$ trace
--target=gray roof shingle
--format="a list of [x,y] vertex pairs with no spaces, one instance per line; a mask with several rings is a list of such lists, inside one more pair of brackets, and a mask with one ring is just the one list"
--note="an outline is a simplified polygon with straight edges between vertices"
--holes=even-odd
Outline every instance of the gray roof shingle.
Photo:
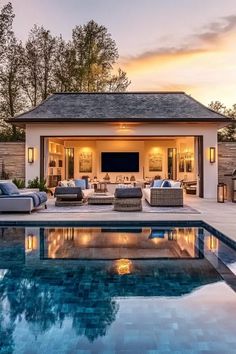
[[17,122],[64,121],[131,121],[192,121],[226,121],[230,119],[211,110],[183,92],[126,92],[124,93],[56,93],[50,96],[35,108],[27,112],[12,118],[10,122]]

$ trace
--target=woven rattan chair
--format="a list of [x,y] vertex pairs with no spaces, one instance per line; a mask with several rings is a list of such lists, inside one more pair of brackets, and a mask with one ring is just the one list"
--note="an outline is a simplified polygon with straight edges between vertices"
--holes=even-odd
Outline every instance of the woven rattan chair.
[[143,190],[143,193],[146,200],[151,206],[168,207],[182,207],[183,205],[183,189],[181,188],[168,187],[164,188],[158,188],[152,187],[154,188],[147,188]]
[[141,211],[142,209],[142,189],[138,187],[133,187],[135,188],[117,188],[115,192],[114,209],[116,211]]

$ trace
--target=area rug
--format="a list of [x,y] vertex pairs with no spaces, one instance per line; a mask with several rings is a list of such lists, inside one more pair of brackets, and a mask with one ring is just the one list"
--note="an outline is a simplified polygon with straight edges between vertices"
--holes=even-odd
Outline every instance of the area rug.
[[[47,204],[48,205],[48,209],[41,209],[36,212],[43,213],[108,213],[112,212],[114,214],[118,212],[113,210],[113,205],[91,205],[85,204],[81,206],[69,207],[71,206],[65,207],[56,207],[54,200],[49,200]],[[152,207],[145,201],[143,201],[143,213],[162,213],[185,214],[200,214],[199,211],[185,204],[183,207]],[[126,211],[122,213],[127,213]]]

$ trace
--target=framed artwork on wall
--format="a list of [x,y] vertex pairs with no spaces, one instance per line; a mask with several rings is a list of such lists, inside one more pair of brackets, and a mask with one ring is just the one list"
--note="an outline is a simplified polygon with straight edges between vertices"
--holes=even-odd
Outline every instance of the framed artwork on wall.
[[187,159],[186,161],[185,159],[186,172],[190,173],[193,172],[193,168],[192,161],[191,159]]
[[92,173],[92,152],[81,152],[79,156],[79,172],[84,173],[84,172],[88,173]]
[[149,171],[152,172],[161,172],[162,170],[162,154],[158,153],[150,153],[149,156]]

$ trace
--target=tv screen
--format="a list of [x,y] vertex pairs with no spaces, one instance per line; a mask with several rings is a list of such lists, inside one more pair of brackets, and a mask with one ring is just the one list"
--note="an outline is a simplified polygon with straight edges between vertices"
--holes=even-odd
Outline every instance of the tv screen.
[[101,155],[101,171],[104,172],[139,172],[139,153],[137,152],[102,152]]

